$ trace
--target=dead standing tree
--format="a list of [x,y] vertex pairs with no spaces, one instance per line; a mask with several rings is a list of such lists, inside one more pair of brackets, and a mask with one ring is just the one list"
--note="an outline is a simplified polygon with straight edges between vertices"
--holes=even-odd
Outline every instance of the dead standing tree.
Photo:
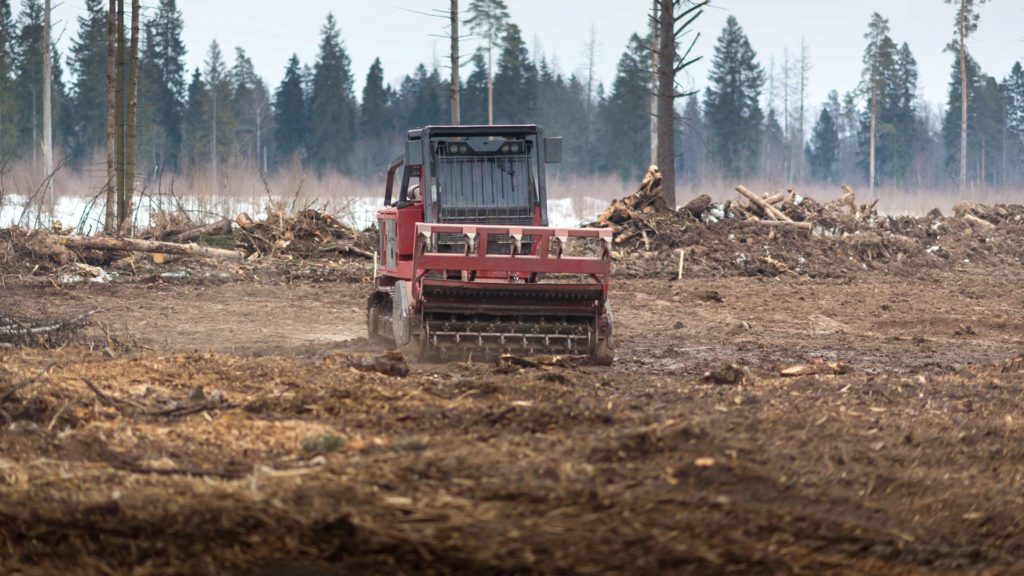
[[[675,99],[692,95],[692,93],[679,91],[677,75],[701,59],[691,54],[700,36],[699,32],[693,33],[693,24],[702,14],[710,0],[659,0],[657,13],[650,16],[657,22],[658,44],[650,48],[657,53],[658,62],[657,103],[657,160],[661,170],[664,193],[667,203],[674,209],[676,205],[675,184],[675,124],[676,118]],[[680,43],[689,36],[693,37],[684,51],[679,49]]]
[[116,116],[116,103],[115,78],[116,72],[115,61],[117,37],[116,0],[109,0],[108,13],[107,58],[107,179],[105,195],[105,208],[104,231],[108,235],[113,233],[116,215],[115,208],[116,180],[117,168],[115,164],[116,150],[115,134]]
[[140,21],[140,0],[132,0],[131,9],[131,35],[129,53],[126,136],[125,137],[126,144],[124,152],[124,193],[119,210],[119,233],[124,234],[131,226],[132,207],[134,200],[135,174],[135,157],[137,105],[138,67]]

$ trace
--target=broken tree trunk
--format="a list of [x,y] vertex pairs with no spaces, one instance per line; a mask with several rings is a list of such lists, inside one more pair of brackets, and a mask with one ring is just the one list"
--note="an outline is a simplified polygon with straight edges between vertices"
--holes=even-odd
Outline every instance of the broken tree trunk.
[[231,221],[227,219],[202,226],[177,234],[172,237],[175,242],[182,243],[191,242],[203,236],[230,235],[232,230]]
[[744,186],[741,185],[736,187],[736,191],[762,209],[766,214],[775,219],[784,222],[793,222],[791,219],[776,208],[750,191]]
[[101,237],[94,238],[84,237],[69,237],[60,239],[60,243],[70,248],[79,248],[101,250],[113,250],[155,253],[212,258],[237,259],[243,259],[245,254],[237,251],[213,248],[192,244],[180,244],[147,240],[107,238]]

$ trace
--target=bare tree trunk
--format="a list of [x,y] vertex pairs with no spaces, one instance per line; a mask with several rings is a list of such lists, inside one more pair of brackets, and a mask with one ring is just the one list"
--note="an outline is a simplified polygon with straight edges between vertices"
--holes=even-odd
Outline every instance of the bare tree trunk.
[[662,175],[662,186],[666,201],[672,210],[676,210],[675,179],[675,111],[674,106],[676,94],[675,89],[676,59],[675,0],[660,0],[659,35],[659,53],[657,112],[657,135],[658,139],[657,158]]
[[219,156],[218,137],[219,109],[219,77],[211,87],[213,102],[212,127],[211,160],[212,162],[213,194],[219,194]]
[[117,66],[115,114],[116,132],[116,186],[117,206],[116,223],[115,227],[120,234],[120,224],[126,220],[125,175],[125,111],[126,105],[125,96],[126,88],[124,0],[117,0],[117,45],[116,50]]
[[800,70],[800,79],[799,118],[798,125],[799,135],[795,149],[794,156],[798,165],[797,174],[797,181],[802,181],[804,177],[804,170],[805,166],[803,154],[803,147],[806,139],[805,132],[806,102],[808,75],[811,68],[806,40],[802,38],[801,43]]
[[451,124],[457,126],[461,124],[460,112],[460,82],[459,65],[460,61],[459,52],[459,15],[458,0],[451,0],[450,14],[451,30]]
[[659,53],[660,49],[659,36],[659,0],[654,0],[651,17],[651,54],[652,62],[651,75],[650,116],[650,165],[658,165],[658,104],[659,78]]
[[869,166],[869,190],[872,197],[875,193],[876,179],[876,128],[877,106],[877,82],[874,77],[874,72],[872,72],[872,86],[870,118]]
[[51,34],[51,0],[45,0],[44,7],[43,60],[42,95],[43,99],[43,151],[44,173],[46,186],[44,195],[48,203],[50,215],[52,219],[54,215],[53,157],[52,120],[52,71],[50,38]]
[[967,0],[961,0],[959,19],[959,62],[961,78],[961,122],[959,188],[961,194],[965,193],[967,186],[967,149],[968,127],[968,86],[965,39],[966,35],[966,6]]
[[488,52],[488,76],[487,80],[488,98],[488,125],[494,125],[493,96],[493,31],[489,31],[487,54]]
[[140,22],[140,0],[132,0],[131,31],[128,77],[128,98],[125,157],[125,201],[124,216],[120,225],[123,232],[130,232],[134,198],[135,174],[137,111],[138,61]]
[[115,190],[116,174],[115,158],[116,154],[115,133],[116,115],[115,68],[116,22],[116,0],[109,0],[108,13],[107,58],[107,179],[105,195],[105,208],[104,231],[108,235],[113,233],[115,227],[116,211],[116,194]]

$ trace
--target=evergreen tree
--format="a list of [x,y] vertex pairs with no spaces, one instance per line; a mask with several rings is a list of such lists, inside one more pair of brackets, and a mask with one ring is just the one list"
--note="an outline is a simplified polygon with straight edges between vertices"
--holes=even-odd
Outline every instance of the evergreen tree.
[[[968,54],[966,60],[968,94],[966,99],[968,112],[967,155],[967,182],[993,185],[1002,184],[1002,162],[1004,127],[1008,133],[1007,118],[1007,103],[1001,88],[993,78],[981,72],[976,61]],[[960,115],[961,93],[960,62],[956,61],[952,70],[948,104],[943,124],[942,135],[946,149],[947,167],[955,175],[959,162],[961,119]]]
[[509,24],[502,40],[502,50],[498,65],[498,71],[494,78],[494,121],[500,124],[529,123],[535,121],[538,75],[537,70],[531,59],[518,27],[514,24]]
[[648,51],[642,38],[634,33],[630,39],[627,49],[618,62],[616,78],[607,99],[602,98],[598,109],[599,139],[602,159],[600,166],[602,171],[614,172],[625,180],[636,180],[642,175],[650,159],[650,89],[651,77]]
[[350,60],[342,44],[334,15],[329,13],[321,32],[321,40],[318,58],[314,68],[310,105],[311,127],[307,150],[309,157],[317,168],[343,170],[347,165],[357,134],[356,116],[357,108],[353,91],[353,80],[350,69]]
[[765,80],[764,71],[756,61],[756,54],[735,17],[730,16],[722,33],[717,42],[710,77],[711,86],[706,90],[704,103],[712,156],[725,175],[741,178],[751,175],[758,169],[764,116],[758,103]]
[[1024,184],[1024,68],[1020,62],[1016,62],[1004,83],[1004,91],[1006,99],[1006,121],[1007,132],[1006,155],[1008,166],[1008,171],[1015,175],[1014,181],[1019,185]]
[[[228,160],[236,156],[237,149],[235,136],[236,122],[232,102],[231,79],[218,42],[212,41],[205,60],[204,78],[208,93],[206,116],[210,126],[210,134],[212,146],[210,161],[215,172]],[[215,184],[219,190],[220,183]]]
[[15,133],[14,120],[14,103],[13,85],[11,76],[14,62],[14,58],[12,53],[14,30],[11,11],[10,0],[0,0],[0,165],[13,153]]
[[501,41],[506,33],[509,22],[509,16],[505,0],[472,0],[468,9],[470,17],[464,22],[472,32],[482,39],[483,43],[477,54],[486,55],[487,118],[489,123],[495,116],[494,105],[494,51],[501,48]]
[[86,13],[78,18],[79,30],[78,37],[72,41],[70,65],[74,75],[70,105],[72,132],[69,136],[72,145],[71,160],[77,162],[88,159],[89,155],[106,146],[107,109],[105,105],[107,98],[107,45],[107,15],[105,2],[101,0],[86,0]]
[[473,69],[466,81],[460,97],[462,123],[468,125],[487,125],[488,79],[487,62],[485,56],[478,51],[472,58]]
[[[16,130],[16,149],[28,152],[34,157],[40,148],[42,135],[42,110],[41,99],[43,59],[43,7],[40,0],[24,0],[15,26],[17,31],[13,40],[14,72],[13,96],[12,100]],[[64,123],[65,89],[62,78],[61,58],[55,47],[51,46],[52,78],[51,88],[52,114],[55,145],[68,135]]]
[[282,160],[289,160],[302,150],[306,138],[308,122],[306,93],[303,84],[302,69],[297,56],[293,54],[289,61],[282,81],[275,94],[274,119],[277,156]]
[[182,164],[188,168],[194,170],[202,166],[210,156],[210,143],[211,137],[208,113],[210,100],[206,84],[200,71],[197,67],[192,74],[191,81],[187,89],[187,97],[183,122],[183,147],[181,157]]
[[828,105],[824,106],[814,127],[810,142],[807,147],[806,155],[811,168],[813,177],[818,180],[830,183],[834,182],[839,153],[839,136],[834,119]]
[[140,149],[147,149],[149,154],[140,154],[141,158],[151,157],[156,166],[173,170],[180,167],[180,152],[182,148],[184,103],[186,92],[185,47],[182,39],[183,25],[182,15],[176,4],[176,0],[160,0],[153,18],[145,22],[145,41],[140,59],[139,104],[139,125]]
[[687,98],[684,108],[681,125],[681,150],[683,162],[683,168],[679,173],[682,179],[692,183],[702,181],[706,175],[706,160],[705,129],[704,120],[698,96],[694,94]]
[[360,111],[360,133],[363,139],[371,139],[385,134],[392,129],[389,117],[389,93],[384,84],[384,74],[381,62],[378,57],[372,64],[367,74],[366,81],[362,93],[362,101]]
[[769,108],[764,126],[763,149],[764,157],[762,161],[764,168],[764,175],[773,183],[784,182],[788,176],[786,172],[788,143],[784,133],[784,128],[780,123],[775,109]]
[[263,81],[256,73],[252,62],[243,49],[237,46],[235,63],[228,74],[231,96],[231,111],[236,123],[234,136],[240,156],[246,159],[251,167],[257,168],[261,165],[262,149],[266,144],[265,137],[270,116],[268,91]]
[[396,114],[400,121],[401,125],[411,128],[420,127],[435,124],[445,124],[449,118],[446,106],[446,92],[438,71],[434,70],[429,73],[425,65],[420,64],[412,76],[408,76],[404,79],[399,91]]
[[389,143],[397,140],[399,132],[392,123],[391,96],[390,90],[385,86],[383,67],[378,57],[372,64],[368,72],[362,93],[362,100],[359,116],[359,131],[362,144],[356,154],[358,166],[364,174],[383,170],[392,158],[395,148],[389,147]]

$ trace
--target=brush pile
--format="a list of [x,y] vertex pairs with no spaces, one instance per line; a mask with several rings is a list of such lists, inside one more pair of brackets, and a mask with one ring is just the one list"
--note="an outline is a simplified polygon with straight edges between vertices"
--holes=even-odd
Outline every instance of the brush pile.
[[659,170],[651,166],[637,192],[612,203],[590,226],[613,229],[618,262],[617,274],[638,277],[678,276],[684,267],[691,274],[735,274],[772,276],[794,274],[816,277],[844,277],[858,269],[910,269],[960,266],[999,258],[1018,266],[1024,257],[1024,206],[962,203],[955,206],[955,217],[946,218],[936,209],[923,218],[879,215],[876,201],[859,204],[852,189],[845,186],[839,199],[824,203],[798,194],[793,190],[757,195],[741,185],[736,188],[739,197],[716,203],[704,194],[673,211],[664,200]]
[[255,221],[246,213],[239,214],[234,221],[237,226],[235,237],[238,245],[244,248],[251,257],[286,255],[304,259],[328,256],[332,254],[343,254],[369,258],[373,257],[373,247],[370,235],[362,233],[342,223],[332,215],[312,209],[305,209],[292,216],[286,215],[284,211],[269,205],[265,221]]
[[16,318],[0,312],[0,348],[27,347],[53,348],[63,346],[70,342],[74,335],[89,324],[89,318],[99,310],[93,310],[69,319],[55,319],[33,320]]

